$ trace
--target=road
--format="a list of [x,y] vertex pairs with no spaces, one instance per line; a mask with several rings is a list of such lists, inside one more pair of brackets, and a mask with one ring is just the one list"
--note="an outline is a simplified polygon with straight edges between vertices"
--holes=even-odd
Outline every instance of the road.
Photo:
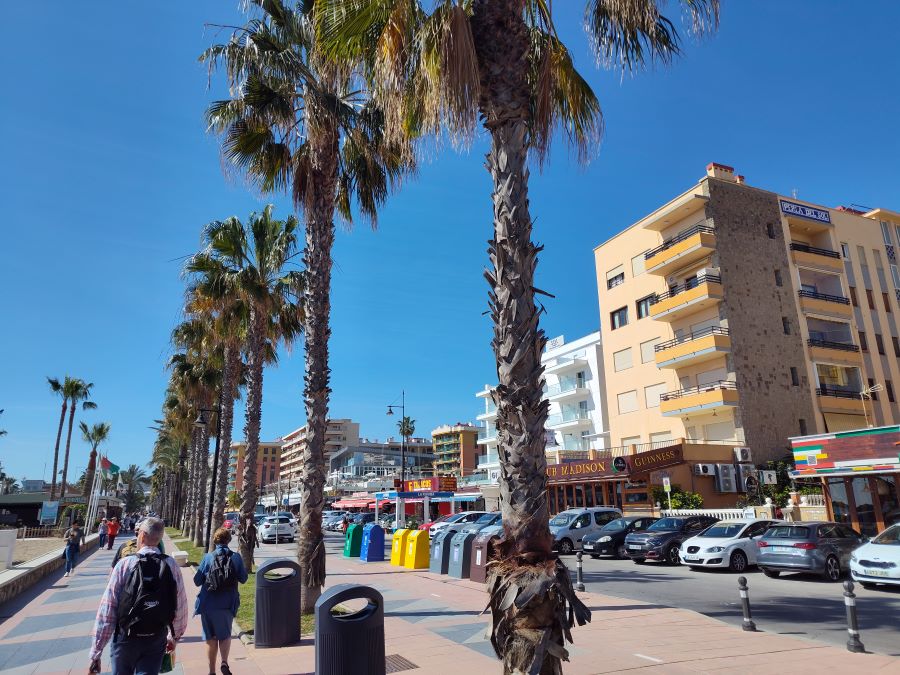
[[[673,567],[652,563],[637,565],[630,561],[595,559],[584,556],[584,582],[588,591],[662,606],[688,609],[740,627],[742,620],[736,573],[714,570],[692,570],[685,566]],[[790,574],[772,580],[752,568],[746,572],[753,618],[759,630],[819,641],[843,648],[847,639],[845,611],[841,584],[825,582],[815,576]],[[856,589],[861,639],[868,651],[900,657],[898,637],[900,609],[900,590],[866,590],[857,584]],[[254,555],[258,561],[278,557],[295,558],[296,544],[263,544]],[[327,532],[326,546],[329,556],[341,554],[343,540],[341,534]],[[575,556],[565,556],[564,561],[575,574]],[[603,615],[595,612],[593,621],[603,621]],[[386,544],[386,557],[389,557],[389,544]]]

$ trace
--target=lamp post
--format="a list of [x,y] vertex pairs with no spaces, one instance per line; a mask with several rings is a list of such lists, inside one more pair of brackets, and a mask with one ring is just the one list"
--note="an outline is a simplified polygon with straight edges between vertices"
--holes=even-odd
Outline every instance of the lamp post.
[[204,543],[206,550],[209,550],[211,537],[211,529],[215,495],[217,478],[217,473],[220,450],[221,426],[221,404],[212,409],[199,409],[198,419],[194,421],[194,426],[201,429],[205,429],[207,423],[204,413],[210,413],[215,412],[217,420],[216,431],[216,438],[208,504],[205,536]]
[[[390,416],[394,415],[394,408],[400,408],[401,413],[401,476],[400,481],[401,483],[399,492],[402,493],[405,489],[405,468],[406,430],[402,423],[406,421],[405,406],[405,390],[401,390],[401,405],[388,405],[386,414]],[[405,506],[402,497],[398,497],[398,513],[397,515],[398,525],[401,529],[405,524]]]
[[879,383],[865,388],[860,392],[861,402],[863,402],[865,423],[867,428],[870,426],[868,421],[867,408],[865,401],[872,398],[872,394],[882,391],[884,387]]
[[183,506],[183,485],[182,476],[188,456],[186,446],[183,445],[179,455],[179,467],[177,489],[176,510],[174,519],[177,524],[181,519],[181,513]]

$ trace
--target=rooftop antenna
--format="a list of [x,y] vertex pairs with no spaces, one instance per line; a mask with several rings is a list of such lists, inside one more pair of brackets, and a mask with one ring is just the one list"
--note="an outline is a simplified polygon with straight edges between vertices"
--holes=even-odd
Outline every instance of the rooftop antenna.
[[798,189],[796,188],[792,188],[792,195],[795,200],[798,196]]

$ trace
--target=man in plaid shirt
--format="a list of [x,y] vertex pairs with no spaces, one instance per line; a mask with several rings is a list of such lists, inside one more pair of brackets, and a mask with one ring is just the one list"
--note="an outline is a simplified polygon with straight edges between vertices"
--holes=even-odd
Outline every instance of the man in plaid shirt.
[[116,633],[118,614],[118,601],[122,595],[131,570],[139,561],[139,555],[159,555],[158,545],[164,533],[164,523],[156,518],[148,518],[142,522],[137,535],[139,551],[137,555],[128,556],[119,561],[113,570],[99,607],[95,622],[93,643],[90,654],[90,672],[100,672],[100,660],[102,652],[108,642],[113,638],[111,650],[113,675],[154,675],[159,672],[165,652],[174,650],[175,643],[182,637],[187,625],[187,599],[180,571],[171,557],[164,557],[164,564],[168,565],[174,578],[176,587],[176,609],[172,625],[173,635],[168,637],[168,629],[163,629],[158,635],[146,637],[130,636]]

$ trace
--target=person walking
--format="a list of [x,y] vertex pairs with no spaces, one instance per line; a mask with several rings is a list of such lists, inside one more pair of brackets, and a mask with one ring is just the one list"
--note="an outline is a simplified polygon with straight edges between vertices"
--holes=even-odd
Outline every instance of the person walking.
[[102,518],[98,528],[99,540],[99,547],[102,548],[105,546],[108,532],[108,522],[106,518]]
[[65,563],[65,572],[64,576],[68,577],[72,574],[77,563],[81,545],[84,539],[84,531],[79,520],[75,520],[72,526],[64,532],[65,547],[64,551]]
[[186,630],[188,617],[186,592],[180,571],[172,558],[160,553],[157,547],[163,536],[164,526],[160,519],[150,518],[142,523],[137,535],[139,548],[137,555],[123,557],[113,570],[98,609],[91,646],[89,672],[101,673],[101,654],[111,639],[112,675],[158,675],[166,652],[172,652]]
[[232,625],[240,604],[238,585],[247,582],[248,574],[241,557],[230,550],[229,545],[232,538],[231,531],[221,526],[214,534],[213,541],[215,548],[213,552],[205,554],[194,577],[194,583],[200,588],[195,607],[195,615],[201,616],[202,638],[208,645],[209,675],[216,675],[217,654],[221,659],[221,671],[223,675],[231,675],[228,660],[231,641]]
[[113,517],[108,523],[107,528],[107,550],[111,550],[115,539],[120,529],[120,524],[117,517]]

